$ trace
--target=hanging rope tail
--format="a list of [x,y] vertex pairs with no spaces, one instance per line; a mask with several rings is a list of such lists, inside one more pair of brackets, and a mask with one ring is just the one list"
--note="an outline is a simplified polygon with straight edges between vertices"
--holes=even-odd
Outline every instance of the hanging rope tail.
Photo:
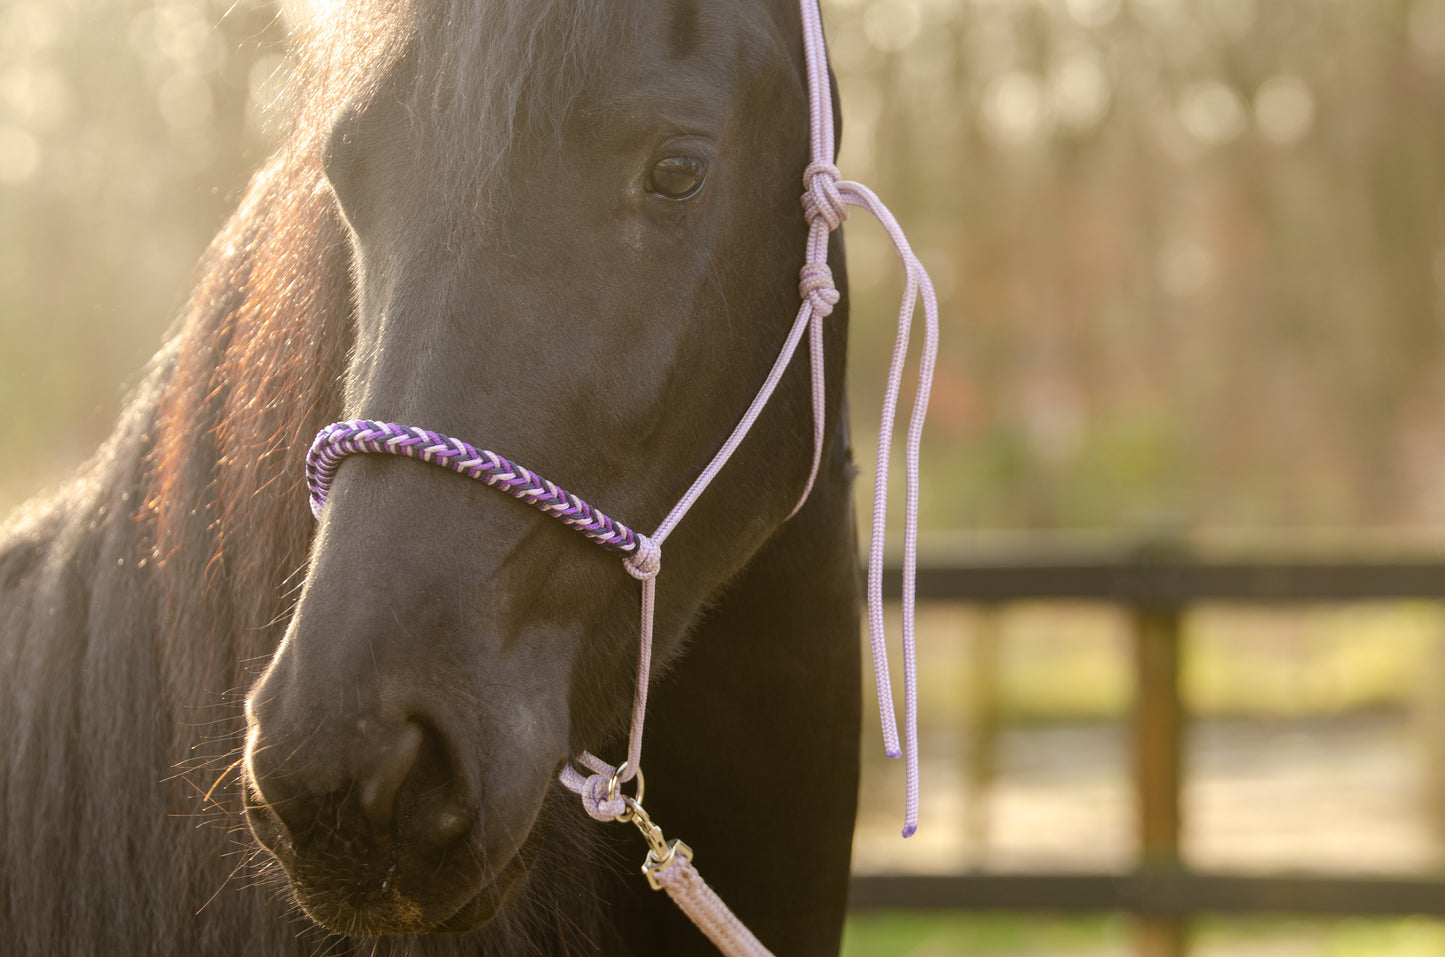
[[[891,212],[867,186],[843,179],[831,161],[835,149],[832,99],[822,26],[816,0],[802,0],[803,36],[810,95],[812,161],[804,173],[803,208],[810,227],[803,278],[806,311],[816,293],[810,279],[827,271],[827,235],[845,220],[849,207],[862,207],[875,216],[891,240],[905,269],[905,284],[879,428],[867,584],[869,634],[886,755],[905,760],[905,803],[904,838],[916,833],[919,795],[915,614],[920,442],[938,350],[938,309],[933,285]],[[882,579],[887,512],[887,496],[893,429],[916,306],[921,298],[924,312],[924,336],[905,452],[905,497],[902,599],[902,647],[904,671],[904,733],[901,743],[894,708],[883,616]],[[821,320],[828,314],[815,308],[814,330],[811,337],[814,399],[814,474],[819,466],[823,441]]]
[[[766,957],[768,952],[700,878],[687,845],[667,840],[643,808],[642,741],[650,676],[657,577],[662,570],[662,545],[743,442],[772,395],[806,334],[811,371],[813,442],[811,467],[793,514],[806,502],[818,474],[823,450],[825,401],[824,323],[841,299],[828,262],[829,234],[845,221],[852,207],[873,213],[892,241],[904,267],[905,285],[880,421],[867,582],[869,633],[886,754],[905,760],[904,837],[916,832],[919,804],[915,616],[919,451],[938,343],[938,317],[935,290],[892,214],[865,185],[843,179],[834,165],[834,131],[831,91],[818,0],[800,0],[809,88],[811,161],[804,173],[802,207],[809,229],[799,285],[800,309],[763,384],[722,447],[649,537],[598,511],[582,499],[499,454],[427,429],[368,420],[339,421],[320,430],[307,456],[306,474],[312,511],[320,518],[339,462],[350,454],[375,453],[405,456],[463,474],[541,510],[620,558],[627,573],[641,582],[639,650],[626,760],[615,767],[585,751],[562,769],[559,783],[579,795],[586,813],[598,821],[634,823],[650,847],[643,871],[654,888],[662,888],[727,957]],[[881,583],[893,429],[917,303],[922,300],[924,329],[914,401],[905,444],[905,496],[902,601],[902,655],[904,674],[904,727],[899,739],[884,627]],[[621,793],[628,782],[635,782],[633,797]]]

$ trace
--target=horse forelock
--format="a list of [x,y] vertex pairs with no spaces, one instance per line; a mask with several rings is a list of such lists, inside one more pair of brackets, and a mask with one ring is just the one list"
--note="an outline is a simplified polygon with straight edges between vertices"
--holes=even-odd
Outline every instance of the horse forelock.
[[595,83],[608,58],[637,30],[640,14],[637,4],[615,0],[447,0],[442,4],[426,5],[427,14],[418,18],[416,37],[417,80],[411,101],[415,115],[434,117],[440,121],[446,144],[437,156],[457,167],[440,171],[453,177],[474,177],[479,201],[487,201],[505,165],[506,153],[519,138],[557,133],[580,94]]
[[338,4],[298,22],[294,47],[297,67],[291,89],[292,128],[309,137],[322,137],[341,111],[362,105],[387,83],[397,65],[408,64],[406,87],[395,91],[437,147],[417,159],[431,164],[426,174],[457,193],[461,205],[487,204],[495,199],[506,158],[519,138],[556,133],[576,98],[596,80],[609,53],[637,29],[642,5],[624,0],[413,0],[401,3],[382,0]]

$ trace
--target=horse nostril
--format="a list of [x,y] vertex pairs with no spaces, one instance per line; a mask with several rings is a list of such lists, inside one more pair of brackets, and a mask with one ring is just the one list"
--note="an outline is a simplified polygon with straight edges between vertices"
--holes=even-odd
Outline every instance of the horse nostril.
[[430,724],[413,718],[391,731],[389,735],[366,750],[364,762],[353,774],[356,799],[365,820],[375,835],[388,835],[411,844],[436,847],[463,837],[470,828],[475,814],[458,779],[445,738]]
[[393,739],[385,743],[377,754],[373,755],[368,767],[357,774],[358,796],[364,816],[373,829],[384,833],[390,831],[393,823],[397,795],[414,769],[423,744],[423,729],[414,722],[407,722]]
[[476,820],[477,803],[454,759],[450,740],[430,722],[413,717],[394,722],[370,718],[352,725],[352,734],[317,735],[300,748],[289,745],[285,736],[270,737],[261,729],[266,722],[256,715],[248,748],[248,815],[253,831],[271,851],[286,854],[337,846],[377,853],[397,844],[420,850],[438,850],[466,837]]

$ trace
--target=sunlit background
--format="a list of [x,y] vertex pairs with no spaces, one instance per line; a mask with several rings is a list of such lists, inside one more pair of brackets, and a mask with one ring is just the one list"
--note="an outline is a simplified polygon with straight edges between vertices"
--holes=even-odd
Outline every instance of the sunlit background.
[[[1005,540],[1040,546],[1158,536],[1204,548],[1267,547],[1342,554],[1384,542],[1445,551],[1445,0],[824,0],[844,106],[843,174],[872,184],[902,220],[941,292],[945,333],[925,450],[924,522],[943,551]],[[251,0],[9,0],[0,14],[0,403],[7,414],[0,511],[60,479],[95,447],[186,295],[193,265],[275,136],[289,9]],[[1188,744],[1184,850],[1190,864],[1262,871],[1317,868],[1428,874],[1443,869],[1445,618],[1430,604],[1288,610],[1205,607],[1188,615],[1183,694],[1196,720]],[[857,852],[859,872],[1123,868],[1135,853],[1122,721],[1131,693],[1124,613],[1108,606],[928,607],[924,611],[924,818],[918,838],[897,840],[901,774],[870,759]],[[850,928],[849,954],[1124,955],[1133,945],[1123,918],[1042,921],[973,914],[955,919],[866,917]],[[1429,921],[1204,921],[1194,953],[1251,956],[1445,953],[1445,932]],[[870,459],[900,277],[880,231],[864,222],[848,227],[855,328],[852,381],[859,459]]]

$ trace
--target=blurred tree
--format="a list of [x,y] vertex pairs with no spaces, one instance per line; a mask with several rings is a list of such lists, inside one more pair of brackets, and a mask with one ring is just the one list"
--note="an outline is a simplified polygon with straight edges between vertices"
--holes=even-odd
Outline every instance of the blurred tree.
[[[1323,0],[1002,0],[834,0],[828,12],[846,99],[845,174],[870,177],[914,231],[945,292],[946,350],[934,407],[933,490],[927,502],[933,525],[1004,526],[1114,525],[1166,516],[1201,526],[1373,525],[1445,520],[1433,485],[1442,468],[1441,307],[1442,98],[1445,94],[1445,3],[1435,0],[1369,5]],[[877,246],[855,235],[853,265],[864,316],[889,310],[875,270],[859,261]],[[859,358],[885,346],[883,334],[863,328]],[[859,382],[876,377],[876,363],[854,362]]]
[[[931,417],[925,519],[933,527],[1114,525],[1166,519],[1202,527],[1426,524],[1445,532],[1445,336],[1445,242],[1441,217],[1445,186],[1445,0],[823,0],[845,105],[844,174],[870,182],[899,215],[940,287],[946,332]],[[11,0],[0,16],[0,402],[12,413],[11,442],[46,442],[57,466],[75,464],[107,429],[122,381],[131,381],[185,294],[187,272],[268,145],[267,109],[284,69],[285,8],[247,0]],[[897,281],[877,230],[861,222],[849,231],[855,310],[855,426],[868,446]],[[35,486],[31,462],[15,458],[0,467],[0,501]]]
[[75,465],[108,430],[125,381],[132,382],[186,295],[189,271],[266,149],[265,108],[282,38],[276,8],[195,0],[11,0],[0,12],[0,220],[0,403],[8,412],[12,448],[44,448],[39,461],[16,455],[0,473],[0,498]]

